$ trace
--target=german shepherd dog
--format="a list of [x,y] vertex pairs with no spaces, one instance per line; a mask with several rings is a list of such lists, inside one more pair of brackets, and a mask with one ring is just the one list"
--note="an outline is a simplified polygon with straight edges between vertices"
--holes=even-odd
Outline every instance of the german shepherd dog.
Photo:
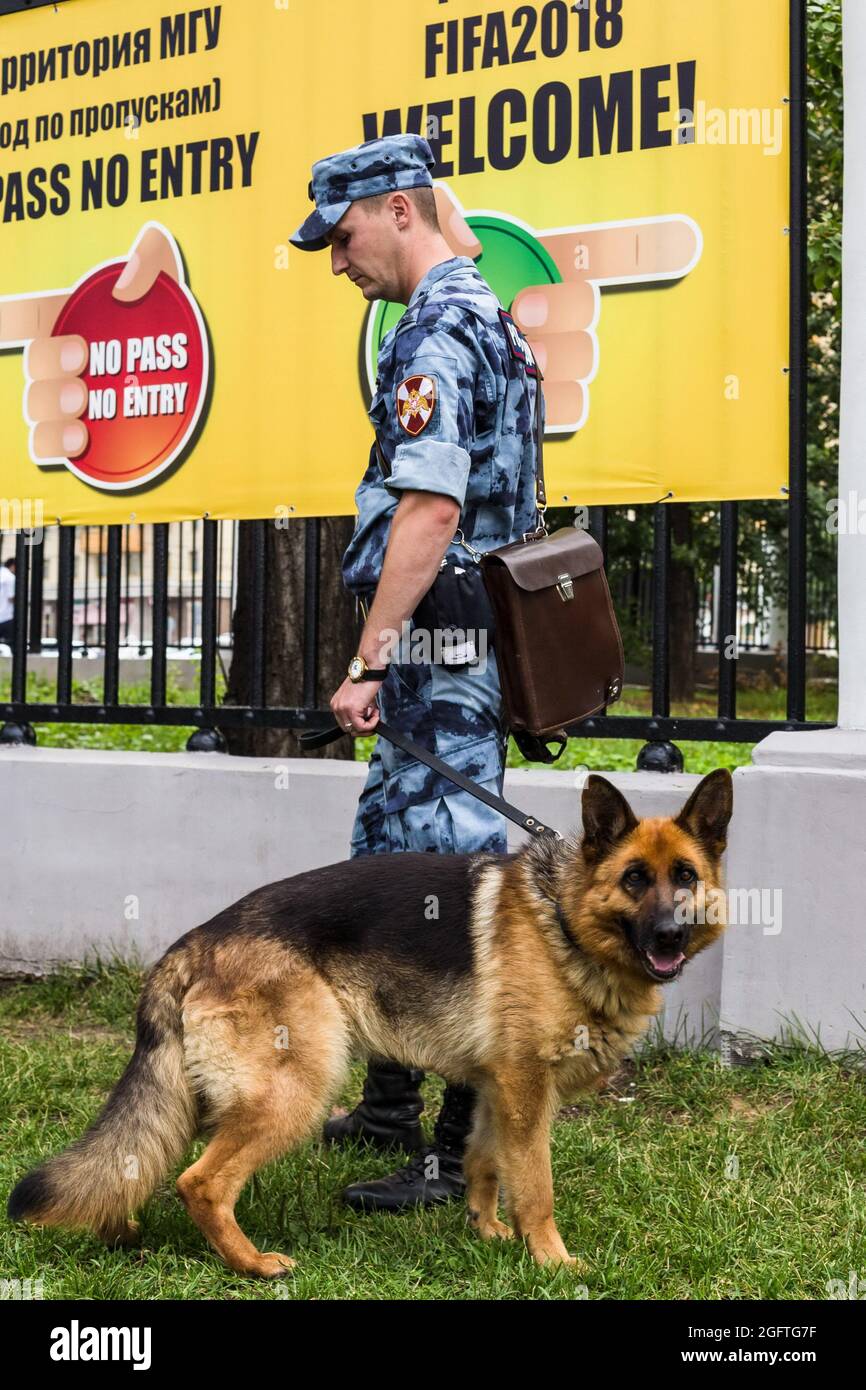
[[600,775],[589,775],[582,794],[583,834],[537,836],[515,853],[372,855],[309,871],[256,890],[175,942],[148,975],[139,1003],[135,1052],[93,1126],[69,1149],[23,1176],[9,1198],[9,1218],[89,1228],[111,1244],[136,1239],[131,1214],[178,1161],[197,1132],[210,1138],[203,1155],[180,1175],[176,1188],[192,1219],[229,1267],[249,1276],[277,1277],[294,1263],[284,1254],[258,1252],[233,1216],[238,1194],[254,1171],[312,1135],[344,1081],[351,1054],[387,1056],[477,1088],[477,1102],[464,1162],[470,1222],[484,1240],[514,1234],[497,1216],[501,1182],[512,1226],[538,1262],[573,1263],[554,1223],[549,1128],[560,1100],[597,1087],[616,1070],[662,1006],[660,985],[677,978],[686,962],[720,936],[726,916],[681,910],[709,888],[723,901],[719,867],[732,807],[732,775],[721,768],[704,777],[676,817],[637,819],[620,791]]

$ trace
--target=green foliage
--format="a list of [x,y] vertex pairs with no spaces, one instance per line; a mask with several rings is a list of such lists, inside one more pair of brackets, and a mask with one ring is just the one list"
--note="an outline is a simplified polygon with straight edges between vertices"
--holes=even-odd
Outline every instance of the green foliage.
[[809,522],[808,543],[810,572],[835,583],[837,539],[827,528],[828,504],[838,491],[838,450],[841,349],[843,166],[843,101],[841,0],[809,0],[809,98],[808,102],[809,212],[808,256],[811,294],[808,352],[808,492]]
[[[637,756],[645,741],[641,739],[572,738],[550,770],[566,773],[585,768],[594,771],[635,771]],[[752,742],[698,741],[676,739],[676,744],[683,752],[685,772],[703,775],[719,767],[733,768],[751,763]],[[767,688],[747,687],[738,690],[737,712],[739,716],[765,720],[784,720],[786,713],[786,691],[768,680]],[[822,678],[807,682],[807,720],[834,724],[837,716],[837,693],[834,681]],[[691,702],[672,702],[672,714],[681,717],[716,718],[717,698],[714,689],[707,687],[698,690]],[[649,714],[651,710],[651,693],[645,688],[626,686],[615,708],[619,715]],[[548,765],[527,763],[511,738],[507,760],[508,768],[543,768]],[[375,743],[373,736],[355,740],[355,757],[368,761]]]
[[838,305],[841,299],[842,202],[843,178],[843,93],[841,0],[808,0],[809,58],[808,121],[810,218],[809,233],[809,254],[813,289],[819,293],[830,292]]
[[[195,726],[39,722],[34,726],[39,746],[127,751],[182,752]],[[57,699],[54,680],[31,671],[27,673],[26,700],[33,703],[52,703]],[[167,672],[166,705],[195,705],[198,690],[181,685],[171,664]],[[73,680],[72,702],[85,705],[102,703],[103,679],[98,677],[88,681]],[[145,681],[120,685],[118,703],[145,706],[150,703],[150,684]],[[0,701],[10,700],[10,676],[0,676]],[[222,673],[217,671],[217,702],[221,699],[224,688]]]

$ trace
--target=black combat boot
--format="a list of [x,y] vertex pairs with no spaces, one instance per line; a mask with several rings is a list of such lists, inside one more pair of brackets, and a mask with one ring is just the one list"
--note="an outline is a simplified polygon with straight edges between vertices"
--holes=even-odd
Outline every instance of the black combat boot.
[[324,1123],[323,1137],[327,1143],[339,1144],[354,1140],[364,1140],[382,1149],[401,1149],[412,1153],[424,1147],[425,1137],[419,1118],[425,1104],[418,1089],[425,1072],[416,1068],[407,1068],[396,1062],[376,1058],[370,1060],[364,1084],[362,1100],[356,1108],[345,1116],[334,1116]]
[[471,1126],[475,1092],[469,1087],[448,1084],[446,1088],[440,1113],[435,1125],[433,1144],[421,1150],[407,1166],[382,1179],[354,1184],[343,1191],[343,1199],[350,1207],[362,1211],[378,1210],[398,1211],[411,1206],[439,1204],[465,1195],[465,1181],[462,1168],[462,1159]]

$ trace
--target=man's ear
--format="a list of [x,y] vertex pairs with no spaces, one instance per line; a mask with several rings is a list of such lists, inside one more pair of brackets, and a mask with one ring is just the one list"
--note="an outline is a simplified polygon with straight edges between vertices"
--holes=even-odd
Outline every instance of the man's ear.
[[388,196],[387,206],[398,230],[405,230],[409,224],[411,216],[410,208],[411,201],[403,190],[394,190]]
[[596,864],[608,854],[619,840],[634,829],[639,822],[621,792],[606,779],[596,774],[590,774],[584,786],[582,796],[582,815],[584,830],[582,846],[585,861],[590,865]]

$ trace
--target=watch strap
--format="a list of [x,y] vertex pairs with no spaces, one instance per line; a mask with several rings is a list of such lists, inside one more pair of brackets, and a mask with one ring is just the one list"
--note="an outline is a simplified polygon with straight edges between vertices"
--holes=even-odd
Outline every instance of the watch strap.
[[[384,680],[387,674],[387,667],[383,668],[373,668],[368,666],[362,656],[356,655],[351,660],[348,667],[348,673],[350,680],[354,683],[359,683],[364,680]],[[361,664],[365,668],[356,676],[352,674],[352,667],[357,663]]]

